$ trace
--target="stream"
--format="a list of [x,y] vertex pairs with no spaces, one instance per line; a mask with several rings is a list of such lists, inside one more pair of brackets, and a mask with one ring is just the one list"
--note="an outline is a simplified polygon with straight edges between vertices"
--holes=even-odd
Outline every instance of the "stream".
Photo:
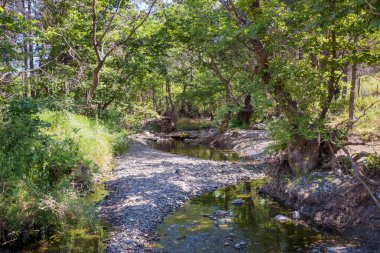
[[[293,211],[285,209],[271,199],[257,195],[257,189],[266,182],[262,179],[257,179],[253,181],[218,189],[213,192],[206,193],[188,202],[182,207],[175,210],[172,214],[168,215],[155,231],[158,236],[158,241],[153,246],[152,252],[165,252],[182,253],[203,252],[207,253],[218,252],[333,252],[367,252],[365,251],[330,251],[340,245],[347,245],[347,242],[336,235],[314,230],[301,222],[279,222],[273,218],[279,214],[291,217]],[[162,142],[152,145],[156,149],[184,156],[191,156],[208,160],[227,161],[237,161],[241,160],[238,153],[227,150],[219,150],[201,146],[196,146],[183,142]],[[94,237],[76,229],[73,233],[71,252],[104,252],[104,238]],[[39,243],[40,247],[34,247],[20,252],[67,252],[67,246],[54,239]],[[88,197],[89,201],[96,202],[101,201],[107,193],[103,185],[97,185]],[[236,199],[242,200],[238,206],[231,203]]]
[[[339,237],[315,231],[304,225],[291,222],[280,222],[272,218],[279,214],[291,217],[291,211],[283,208],[275,202],[256,194],[256,188],[263,184],[265,180],[254,180],[239,185],[223,188],[203,195],[191,201],[167,217],[157,230],[160,238],[157,247],[162,252],[235,252],[243,250],[245,252],[305,252],[316,247],[332,245],[339,241]],[[243,200],[243,205],[232,205],[231,201],[238,198]],[[229,212],[225,217],[211,214],[224,214],[223,210]]]
[[[277,214],[292,217],[292,210],[287,210],[271,199],[257,194],[257,189],[266,182],[262,179],[257,179],[250,182],[219,189],[213,192],[206,193],[199,197],[192,200],[164,219],[157,229],[159,240],[156,248],[156,252],[189,252],[203,252],[207,253],[228,252],[253,252],[257,253],[276,252],[335,252],[337,245],[347,245],[346,241],[337,236],[330,233],[318,231],[301,222],[281,222],[274,219]],[[239,155],[234,151],[212,149],[204,146],[195,146],[184,142],[175,141],[156,143],[153,148],[176,154],[192,156],[204,159],[228,161],[240,161]],[[235,199],[244,200],[241,205],[231,204]]]

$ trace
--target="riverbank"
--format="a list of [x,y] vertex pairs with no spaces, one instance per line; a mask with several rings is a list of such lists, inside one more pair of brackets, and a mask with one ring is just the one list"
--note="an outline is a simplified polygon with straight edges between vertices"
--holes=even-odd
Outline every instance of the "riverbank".
[[[297,179],[289,175],[284,174],[278,177],[272,177],[271,180],[260,189],[261,194],[267,195],[281,204],[286,207],[299,211],[301,218],[315,227],[340,233],[347,238],[355,240],[361,243],[367,250],[366,252],[380,252],[380,214],[379,210],[362,185],[352,176],[340,170],[332,171],[316,171],[311,173],[307,176]],[[380,194],[380,186],[375,194],[378,198]]]
[[208,161],[190,157],[183,157],[150,149],[142,139],[134,139],[127,153],[117,159],[118,166],[112,171],[112,179],[106,181],[106,187],[110,193],[99,206],[99,216],[107,221],[111,228],[107,242],[106,252],[141,252],[152,247],[151,243],[155,238],[153,231],[157,224],[161,222],[166,215],[192,198],[221,187],[256,178],[264,178],[267,166],[261,163],[239,163]]
[[[141,252],[154,248],[156,235],[153,231],[166,215],[189,200],[203,193],[212,191],[223,186],[236,184],[240,181],[263,177],[268,172],[278,167],[273,159],[269,158],[265,152],[259,152],[253,155],[251,162],[218,162],[169,154],[149,148],[148,144],[178,139],[195,145],[200,144],[238,150],[239,144],[247,150],[255,150],[257,143],[263,146],[269,143],[267,137],[257,138],[257,133],[263,133],[262,130],[251,132],[231,130],[223,135],[218,135],[209,130],[175,133],[168,135],[157,135],[146,132],[135,136],[128,153],[118,159],[118,167],[113,171],[112,180],[105,182],[110,194],[100,206],[100,215],[111,225],[111,232],[107,244],[107,252]],[[262,188],[262,192],[284,205],[300,212],[301,218],[309,223],[321,228],[337,232],[349,239],[358,239],[366,249],[369,244],[370,249],[356,250],[342,247],[345,251],[334,250],[330,252],[376,252],[376,243],[379,239],[379,216],[362,187],[357,183],[353,177],[341,171],[327,172],[313,172],[307,177],[296,179],[284,171],[278,174],[282,177],[273,177],[271,181]],[[253,144],[244,146],[254,139]]]

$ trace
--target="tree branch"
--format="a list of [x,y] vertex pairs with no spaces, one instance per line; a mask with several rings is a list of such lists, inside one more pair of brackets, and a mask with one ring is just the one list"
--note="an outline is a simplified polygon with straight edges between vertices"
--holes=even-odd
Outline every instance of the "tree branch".
[[146,14],[143,19],[138,25],[134,27],[126,38],[115,43],[111,49],[106,53],[103,59],[105,59],[119,46],[127,42],[134,34],[138,29],[139,28],[145,23],[149,16],[154,6],[157,1],[158,0],[154,0],[152,4],[150,6],[147,13]]
[[119,0],[117,7],[115,11],[109,20],[109,21],[106,28],[103,32],[101,36],[99,37],[98,41],[99,45],[103,39],[106,35],[110,29],[113,21],[120,8],[122,1],[123,0]]
[[359,170],[356,164],[350,155],[348,151],[345,147],[342,147],[343,152],[344,151],[352,165],[352,166],[354,173],[355,176],[365,188],[370,196],[373,200],[378,208],[380,209],[380,204],[373,192],[364,180],[363,180]]
[[96,7],[97,1],[95,0],[93,0],[92,3],[92,40],[93,47],[96,54],[97,58],[99,62],[102,62],[103,60],[100,53],[98,45],[97,36],[96,38],[97,24],[97,20]]

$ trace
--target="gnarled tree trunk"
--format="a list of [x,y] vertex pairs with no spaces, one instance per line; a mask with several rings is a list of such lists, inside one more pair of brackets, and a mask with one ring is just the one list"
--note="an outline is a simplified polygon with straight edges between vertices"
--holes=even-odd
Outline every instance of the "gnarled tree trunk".
[[316,167],[317,167],[319,161],[320,155],[320,141],[316,139],[314,140],[307,140],[303,137],[299,135],[296,135],[293,140],[289,143],[287,148],[288,154],[288,161],[291,168],[296,175],[302,175],[306,174]]

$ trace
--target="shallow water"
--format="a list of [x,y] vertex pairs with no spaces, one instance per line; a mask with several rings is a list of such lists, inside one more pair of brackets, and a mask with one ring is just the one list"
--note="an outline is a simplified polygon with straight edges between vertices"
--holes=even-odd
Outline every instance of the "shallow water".
[[237,161],[241,160],[238,153],[231,150],[227,150],[215,149],[205,146],[197,145],[192,145],[192,144],[180,141],[162,141],[152,144],[153,148],[163,151],[184,156],[190,156],[199,158],[203,159],[219,161]]
[[[203,252],[207,253],[218,252],[235,252],[239,251],[248,252],[306,252],[317,244],[336,245],[339,237],[316,231],[304,225],[289,222],[283,223],[277,221],[272,218],[278,214],[291,216],[291,211],[283,208],[278,204],[270,199],[259,196],[255,189],[263,184],[264,180],[255,180],[251,182],[216,190],[215,192],[207,193],[191,201],[184,206],[165,218],[164,222],[156,229],[160,239],[157,245],[158,252]],[[230,211],[230,217],[213,220],[206,216],[218,210]],[[231,201],[238,198],[245,202],[239,206],[232,205]],[[242,241],[245,245],[237,247]]]
[[[56,234],[48,238],[49,239],[42,240],[32,245],[28,246],[23,249],[10,251],[22,253],[53,253],[76,252],[86,252],[90,253],[95,252],[103,252],[105,247],[104,242],[105,235],[104,232],[95,234],[81,228],[72,227],[68,226],[67,231],[63,234]],[[97,183],[92,186],[89,194],[87,195],[86,200],[93,203],[96,203],[104,199],[104,198],[108,193],[103,183]]]

